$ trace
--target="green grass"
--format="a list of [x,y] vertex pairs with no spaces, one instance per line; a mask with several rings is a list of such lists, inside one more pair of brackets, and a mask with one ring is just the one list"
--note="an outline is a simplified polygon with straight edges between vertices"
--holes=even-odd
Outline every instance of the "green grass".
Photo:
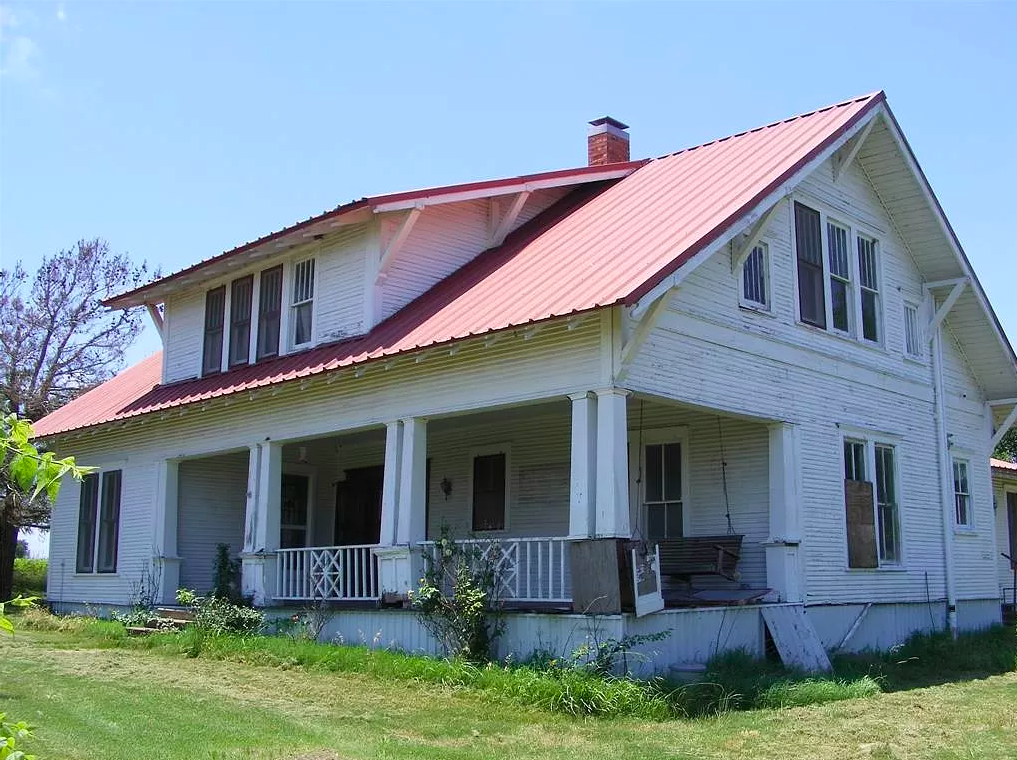
[[16,558],[14,562],[13,579],[13,595],[45,597],[48,561],[44,559]]
[[[388,669],[422,660],[384,652],[372,660],[364,649],[345,653],[346,664],[361,671],[332,670],[310,661],[316,650],[298,646],[292,662],[276,660],[289,650],[249,645],[200,650],[195,658],[161,641],[126,639],[117,624],[58,620],[61,630],[19,630],[17,636],[0,638],[0,710],[37,726],[31,750],[50,760],[95,757],[111,760],[205,758],[219,760],[334,760],[349,758],[644,758],[740,758],[762,760],[878,758],[891,760],[1017,757],[1017,672],[804,707],[747,710],[688,720],[578,718],[551,711],[475,685],[463,686],[440,670],[392,674]],[[778,695],[778,687],[766,692],[781,705],[800,699],[795,690]],[[816,687],[797,680],[798,695]]]

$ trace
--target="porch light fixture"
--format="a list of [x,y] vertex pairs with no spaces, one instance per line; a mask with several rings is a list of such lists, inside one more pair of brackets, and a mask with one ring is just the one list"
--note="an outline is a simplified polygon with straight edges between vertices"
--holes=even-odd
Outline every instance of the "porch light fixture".
[[452,493],[453,488],[452,483],[447,477],[443,477],[439,485],[442,492],[446,501],[448,500]]

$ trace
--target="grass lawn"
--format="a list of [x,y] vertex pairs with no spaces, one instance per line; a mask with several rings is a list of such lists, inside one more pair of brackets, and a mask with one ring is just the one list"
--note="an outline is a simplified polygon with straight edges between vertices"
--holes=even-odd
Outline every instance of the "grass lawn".
[[521,707],[488,694],[356,673],[334,673],[195,658],[139,648],[106,648],[98,641],[64,632],[20,630],[16,637],[0,638],[0,711],[36,726],[36,738],[29,747],[43,760],[88,758],[119,759],[235,758],[327,760],[342,758],[654,758],[823,758],[899,758],[1017,758],[1017,672],[803,708],[730,712],[714,718],[652,722],[627,719],[579,719]]

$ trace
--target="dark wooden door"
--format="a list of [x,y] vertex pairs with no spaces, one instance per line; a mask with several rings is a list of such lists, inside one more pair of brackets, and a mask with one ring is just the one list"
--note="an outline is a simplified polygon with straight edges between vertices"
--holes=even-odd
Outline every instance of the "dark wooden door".
[[1007,492],[1007,499],[1008,520],[1009,538],[1009,554],[1012,559],[1017,560],[1017,493],[1011,492]]
[[346,545],[377,544],[380,537],[381,509],[384,466],[371,467],[346,470],[346,480],[338,482],[336,492],[334,542],[336,546]]

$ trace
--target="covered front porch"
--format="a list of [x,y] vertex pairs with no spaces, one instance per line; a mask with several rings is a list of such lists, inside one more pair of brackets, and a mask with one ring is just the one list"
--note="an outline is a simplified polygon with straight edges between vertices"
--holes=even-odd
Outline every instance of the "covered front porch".
[[725,415],[614,389],[548,401],[436,418],[394,420],[382,426],[286,443],[266,440],[247,449],[167,463],[167,503],[166,538],[177,542],[164,548],[164,596],[171,596],[177,586],[206,590],[211,587],[216,546],[224,542],[242,564],[243,590],[262,605],[323,602],[370,607],[401,603],[420,578],[425,556],[442,535],[466,543],[497,565],[498,596],[510,609],[584,612],[574,604],[572,548],[576,541],[633,538],[664,545],[692,537],[738,539],[737,556],[724,575],[706,572],[664,579],[665,598],[684,606],[751,601],[800,601],[793,426]]

